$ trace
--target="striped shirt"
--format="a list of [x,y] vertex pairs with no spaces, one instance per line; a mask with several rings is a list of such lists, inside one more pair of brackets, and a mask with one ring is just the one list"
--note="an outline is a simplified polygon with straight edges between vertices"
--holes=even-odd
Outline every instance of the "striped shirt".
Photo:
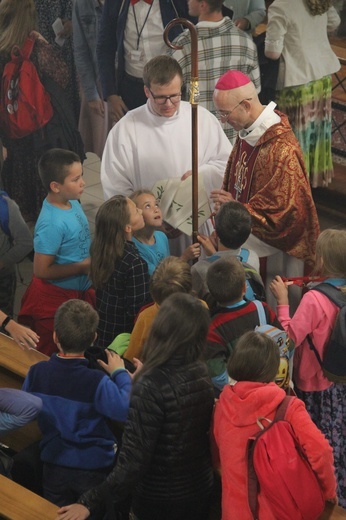
[[[238,70],[248,75],[253,82],[258,92],[260,91],[260,73],[257,55],[257,48],[250,36],[237,28],[229,18],[225,17],[221,22],[200,22],[196,25],[198,36],[198,67],[200,96],[199,103],[215,115],[216,111],[213,101],[213,94],[216,82],[228,70]],[[186,30],[174,40],[174,44],[183,46],[182,50],[169,51],[182,67],[184,83],[187,91],[184,99],[189,101],[189,84],[191,76],[191,43],[189,30]],[[221,124],[232,145],[235,140],[237,133],[227,122]]]

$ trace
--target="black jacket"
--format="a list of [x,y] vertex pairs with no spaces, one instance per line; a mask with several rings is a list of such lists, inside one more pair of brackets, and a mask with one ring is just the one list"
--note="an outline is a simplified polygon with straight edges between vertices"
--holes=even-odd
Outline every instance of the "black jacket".
[[133,492],[133,511],[141,519],[169,518],[169,511],[178,508],[184,511],[184,504],[204,499],[210,491],[213,479],[208,437],[214,400],[212,387],[205,364],[198,362],[185,366],[178,360],[171,360],[165,366],[153,369],[150,373],[146,374],[134,385],[128,419],[125,426],[123,441],[116,467],[102,485],[84,494],[79,501],[91,510],[100,506],[106,502],[107,494],[111,493],[114,500],[119,501]]

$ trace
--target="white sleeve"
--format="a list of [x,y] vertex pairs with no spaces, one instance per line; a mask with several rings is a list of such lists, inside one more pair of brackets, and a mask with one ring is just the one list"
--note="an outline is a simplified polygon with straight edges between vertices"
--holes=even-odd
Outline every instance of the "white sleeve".
[[332,32],[340,25],[341,21],[340,17],[335,8],[331,6],[327,12],[328,21],[327,22],[327,31],[328,33]]
[[198,115],[199,119],[199,147],[203,142],[203,157],[199,154],[201,158],[200,162],[199,173],[203,175],[204,183],[207,194],[210,195],[211,190],[221,188],[223,181],[224,174],[229,157],[232,150],[232,146],[216,117],[208,111],[202,107],[199,107]]
[[101,167],[101,182],[103,189],[105,201],[117,194],[127,195],[131,194],[135,189],[134,181],[135,177],[134,152],[134,146],[135,144],[133,140],[135,135],[134,126],[132,118],[124,116],[112,129],[109,133],[102,156]]
[[[276,1],[268,8],[268,23],[266,32],[265,45],[265,51],[267,51],[281,54],[283,49],[285,35],[288,29],[287,24],[287,11],[285,11],[285,7],[284,2],[279,2],[278,6]],[[286,7],[289,9],[289,6]]]

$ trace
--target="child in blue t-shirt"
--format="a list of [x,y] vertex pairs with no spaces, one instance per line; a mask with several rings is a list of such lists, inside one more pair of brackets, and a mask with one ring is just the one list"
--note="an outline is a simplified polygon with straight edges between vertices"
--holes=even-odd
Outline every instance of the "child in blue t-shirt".
[[85,185],[81,161],[78,155],[71,151],[60,149],[51,149],[41,156],[38,167],[41,180],[48,193],[35,227],[34,242],[34,274],[33,279],[22,300],[22,305],[19,315],[19,321],[31,327],[40,337],[37,349],[45,354],[50,355],[57,350],[53,338],[53,321],[56,310],[64,301],[74,298],[85,300],[95,306],[95,296],[88,275],[90,264],[89,252],[90,244],[90,232],[87,219],[79,202]]
[[[148,190],[138,190],[131,195],[130,199],[134,201],[137,207],[142,210],[145,226],[134,234],[132,239],[136,246],[142,258],[147,262],[150,277],[159,263],[165,258],[170,255],[169,244],[166,234],[162,230],[163,218],[159,203],[152,192]],[[182,260],[187,261],[200,257],[200,246],[198,242],[190,246],[186,249],[181,257]]]

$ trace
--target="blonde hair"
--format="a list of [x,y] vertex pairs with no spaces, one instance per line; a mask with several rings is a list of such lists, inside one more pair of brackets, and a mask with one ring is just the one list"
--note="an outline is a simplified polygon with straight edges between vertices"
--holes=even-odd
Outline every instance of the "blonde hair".
[[346,278],[346,230],[336,229],[326,229],[318,237],[316,245],[316,266],[315,271],[324,276],[329,276]]
[[10,55],[12,48],[16,45],[21,48],[24,44],[25,40],[32,31],[37,29],[37,14],[34,2],[34,0],[2,0],[0,4],[0,55]]
[[144,194],[153,196],[156,200],[156,198],[154,194],[151,190],[147,189],[139,189],[132,193],[128,198],[134,202],[137,206],[138,199],[140,196]]
[[191,269],[189,265],[181,259],[173,256],[169,256],[164,259],[156,268],[150,280],[150,292],[155,302],[159,305],[170,295],[176,293],[190,293],[192,290],[192,280]]

